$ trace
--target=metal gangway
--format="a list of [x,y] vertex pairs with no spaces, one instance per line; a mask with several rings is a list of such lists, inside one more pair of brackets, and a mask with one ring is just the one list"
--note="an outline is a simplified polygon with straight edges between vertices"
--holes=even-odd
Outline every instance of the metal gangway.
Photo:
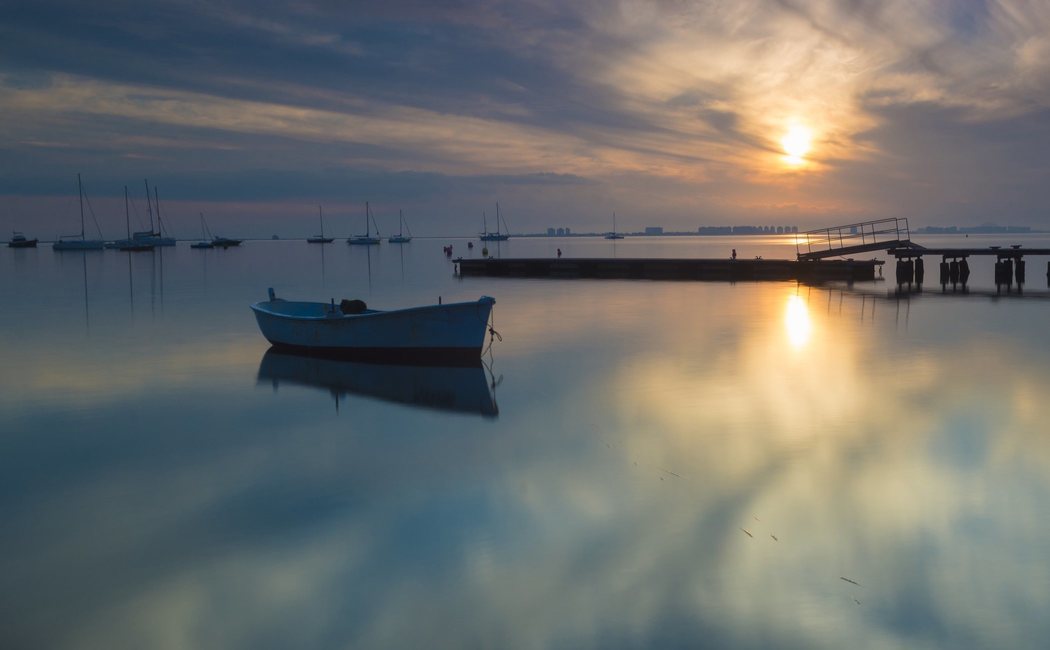
[[923,248],[911,242],[908,222],[907,218],[888,218],[879,220],[843,225],[803,232],[796,234],[796,248],[797,256],[800,261],[812,261],[830,257],[843,256],[872,251],[881,250],[915,248]]

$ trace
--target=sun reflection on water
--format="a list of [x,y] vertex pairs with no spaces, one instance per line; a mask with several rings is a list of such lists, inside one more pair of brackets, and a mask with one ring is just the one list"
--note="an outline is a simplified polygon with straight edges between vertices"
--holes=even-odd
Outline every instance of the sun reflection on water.
[[785,324],[789,341],[794,348],[800,349],[806,346],[810,339],[812,331],[812,326],[806,303],[799,295],[791,295],[788,299],[785,317]]

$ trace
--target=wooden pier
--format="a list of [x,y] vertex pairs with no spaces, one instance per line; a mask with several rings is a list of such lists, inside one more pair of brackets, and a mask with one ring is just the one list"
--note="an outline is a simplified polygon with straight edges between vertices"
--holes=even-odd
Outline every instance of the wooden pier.
[[[927,248],[912,242],[907,218],[890,218],[805,232],[796,235],[797,260],[732,259],[582,258],[455,259],[457,271],[461,276],[480,276],[538,278],[588,278],[721,281],[755,281],[782,280],[812,282],[841,281],[849,282],[872,281],[882,276],[880,260],[829,259],[882,250],[897,258],[895,277],[898,286],[921,286],[925,279],[924,256],[940,256],[941,260],[936,269],[938,282],[945,288],[949,285],[966,287],[970,273],[967,258],[971,256],[996,256],[994,281],[998,289],[1023,286],[1027,278],[1026,256],[1050,256],[1050,249],[1026,249],[1017,244],[1009,247]],[[1047,280],[1050,285],[1050,263],[1047,263]]]
[[878,260],[835,260],[813,261],[746,259],[582,258],[560,258],[472,259],[456,258],[455,262],[460,276],[480,276],[534,278],[642,279],[653,280],[746,281],[770,281],[789,280],[814,282],[833,281],[870,281],[876,279],[876,268],[883,263]]

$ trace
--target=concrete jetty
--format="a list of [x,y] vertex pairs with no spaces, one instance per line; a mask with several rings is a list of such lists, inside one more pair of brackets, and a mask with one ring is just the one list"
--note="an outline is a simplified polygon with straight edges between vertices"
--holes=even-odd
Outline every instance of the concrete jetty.
[[491,258],[473,259],[458,258],[454,261],[461,276],[481,276],[535,278],[583,278],[723,281],[770,281],[791,280],[817,282],[826,281],[870,281],[876,279],[877,269],[883,262],[879,260],[830,260],[808,261],[751,259],[580,258],[524,258],[502,259]]

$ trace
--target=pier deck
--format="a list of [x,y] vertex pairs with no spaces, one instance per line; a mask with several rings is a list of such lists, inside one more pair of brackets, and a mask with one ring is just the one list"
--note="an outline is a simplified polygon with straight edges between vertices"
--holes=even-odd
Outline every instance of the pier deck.
[[878,260],[842,260],[810,261],[747,259],[580,258],[561,258],[471,259],[457,258],[455,262],[461,276],[480,276],[534,278],[591,278],[669,280],[738,281],[796,280],[805,281],[863,281],[876,279],[876,267],[883,263]]
[[1012,246],[1010,247],[981,247],[959,248],[944,247],[930,248],[911,248],[907,247],[897,248],[890,248],[887,252],[899,258],[909,258],[927,256],[939,256],[951,258],[960,258],[972,256],[995,256],[1001,258],[1021,258],[1025,256],[1050,256],[1050,249],[1042,248],[1025,248]]

